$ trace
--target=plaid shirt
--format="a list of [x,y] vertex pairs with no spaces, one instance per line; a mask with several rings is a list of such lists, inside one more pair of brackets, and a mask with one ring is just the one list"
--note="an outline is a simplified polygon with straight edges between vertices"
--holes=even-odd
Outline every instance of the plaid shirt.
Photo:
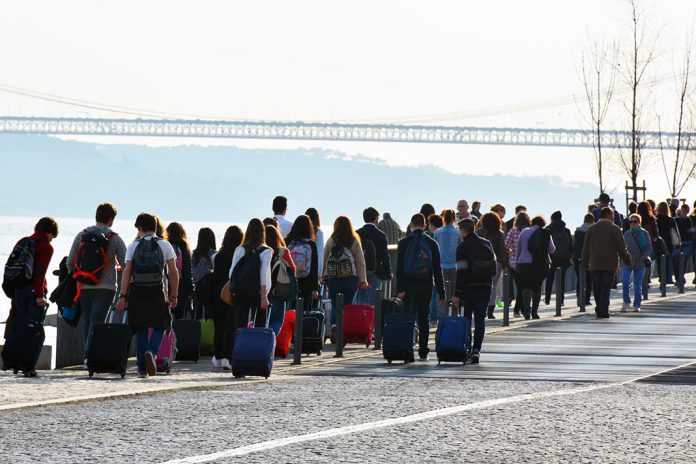
[[390,246],[398,243],[398,242],[405,234],[401,229],[399,225],[396,221],[392,219],[389,213],[384,213],[383,219],[378,223],[377,228],[383,232],[384,232],[387,238],[387,242]]
[[505,246],[507,247],[509,254],[509,259],[510,267],[516,268],[517,250],[518,239],[521,232],[522,231],[514,227],[509,230],[507,235],[505,239]]

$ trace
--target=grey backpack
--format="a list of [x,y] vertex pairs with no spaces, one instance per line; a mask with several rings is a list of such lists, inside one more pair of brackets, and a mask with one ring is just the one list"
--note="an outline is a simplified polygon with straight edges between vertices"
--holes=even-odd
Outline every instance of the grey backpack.
[[164,272],[164,257],[161,249],[158,243],[160,239],[155,236],[148,240],[141,238],[134,252],[132,260],[133,266],[132,283],[138,285],[147,286],[162,285],[162,279]]

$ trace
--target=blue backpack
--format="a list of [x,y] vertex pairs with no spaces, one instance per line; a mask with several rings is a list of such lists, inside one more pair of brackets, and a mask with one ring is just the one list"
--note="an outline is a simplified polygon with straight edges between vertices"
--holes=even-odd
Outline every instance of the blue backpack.
[[433,266],[432,263],[432,252],[430,247],[427,242],[427,238],[421,234],[414,235],[406,249],[404,264],[404,275],[413,278],[431,278]]

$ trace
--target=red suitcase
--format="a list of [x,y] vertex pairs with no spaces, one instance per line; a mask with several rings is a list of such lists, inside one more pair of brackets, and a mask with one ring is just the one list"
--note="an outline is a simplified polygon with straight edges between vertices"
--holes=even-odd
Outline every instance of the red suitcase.
[[351,343],[363,343],[368,347],[372,344],[374,325],[374,307],[369,305],[348,304],[344,306],[343,334],[344,340],[344,344]]
[[296,314],[295,310],[290,310],[285,312],[284,321],[276,339],[275,357],[280,357],[284,359],[288,355],[295,328],[296,318]]

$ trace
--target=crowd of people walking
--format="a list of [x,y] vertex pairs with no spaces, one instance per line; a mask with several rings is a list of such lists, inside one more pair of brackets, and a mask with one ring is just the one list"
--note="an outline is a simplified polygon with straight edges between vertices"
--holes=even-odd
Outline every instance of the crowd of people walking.
[[[419,332],[418,353],[420,360],[429,359],[429,328],[441,318],[462,308],[464,317],[473,320],[473,333],[466,357],[473,363],[479,363],[487,319],[495,319],[504,294],[509,295],[515,317],[538,320],[540,303],[550,304],[554,284],[564,289],[566,271],[572,266],[579,281],[584,283],[585,306],[594,302],[597,318],[609,318],[610,291],[621,282],[623,289],[623,310],[640,311],[644,278],[666,255],[665,284],[685,284],[684,259],[694,261],[693,244],[696,237],[696,211],[678,200],[630,202],[626,218],[613,207],[611,198],[605,193],[589,206],[580,226],[571,234],[560,211],[553,212],[548,223],[542,215],[531,216],[524,205],[517,205],[507,222],[505,205],[495,204],[483,213],[480,201],[458,200],[455,208],[437,212],[431,204],[424,204],[404,229],[387,213],[370,206],[363,211],[363,225],[358,229],[346,215],[337,217],[325,239],[317,209],[311,207],[291,221],[287,218],[288,200],[280,195],[272,201],[272,217],[251,219],[244,230],[232,225],[225,232],[218,250],[214,232],[208,227],[199,229],[195,248],[191,247],[186,229],[176,221],[165,226],[156,215],[141,212],[135,220],[136,239],[129,244],[112,229],[118,210],[109,202],[97,206],[94,223],[76,235],[65,262],[60,286],[52,295],[65,319],[83,317],[85,365],[89,366],[95,328],[115,312],[127,311],[128,322],[135,336],[138,374],[144,377],[157,373],[157,355],[171,331],[172,321],[212,319],[214,326],[212,362],[216,368],[230,369],[238,328],[267,326],[278,336],[288,310],[311,311],[324,294],[335,309],[338,293],[348,302],[374,307],[386,282],[394,280],[392,296],[402,301],[403,309],[415,315]],[[32,321],[42,323],[48,306],[46,276],[54,252],[50,242],[60,233],[56,220],[46,216],[37,222],[34,232],[18,241],[5,267],[3,289],[13,303],[5,335]],[[509,291],[503,292],[503,273],[511,275]],[[335,332],[336,311],[331,311],[329,327]]]

